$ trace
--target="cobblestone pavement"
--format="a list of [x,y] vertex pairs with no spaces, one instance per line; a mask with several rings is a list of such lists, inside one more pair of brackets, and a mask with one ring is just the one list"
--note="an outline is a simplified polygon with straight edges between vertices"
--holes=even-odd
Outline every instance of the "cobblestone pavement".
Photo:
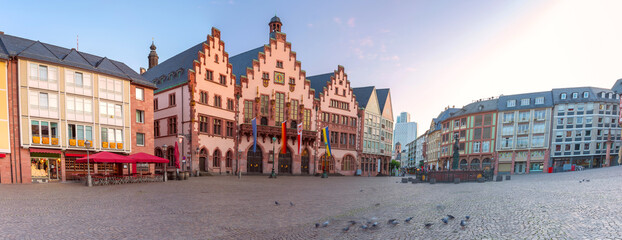
[[[327,178],[281,176],[274,180],[263,176],[243,176],[240,181],[235,177],[203,177],[182,181],[92,187],[88,188],[76,183],[60,183],[0,186],[0,238],[5,239],[298,239],[622,239],[622,166],[578,172],[513,176],[511,181],[498,182],[449,184],[401,184],[396,177],[331,177]],[[360,222],[370,220],[380,223],[375,229],[362,230],[359,223],[346,232],[342,230],[351,219]],[[447,213],[457,217],[445,226],[440,220]],[[472,218],[464,230],[458,225],[466,214]],[[328,227],[316,228],[313,224],[330,220]],[[390,218],[401,220],[397,226],[386,225]],[[435,223],[428,230],[423,226],[426,222]],[[404,218],[414,217],[411,223],[404,223]],[[583,178],[591,181],[579,183]],[[273,201],[280,201],[277,207]]]

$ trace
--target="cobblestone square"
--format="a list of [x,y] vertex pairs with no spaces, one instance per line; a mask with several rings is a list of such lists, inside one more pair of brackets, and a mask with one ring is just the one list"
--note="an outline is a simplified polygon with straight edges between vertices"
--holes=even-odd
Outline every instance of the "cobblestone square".
[[[622,215],[619,202],[622,197],[622,166],[577,172],[512,176],[512,180],[500,182],[449,184],[403,184],[397,177],[330,177],[324,180],[318,177],[280,176],[275,180],[262,176],[243,176],[241,180],[231,176],[202,177],[164,183],[131,184],[88,188],[76,183],[60,183],[0,186],[0,233],[2,239],[622,239]],[[365,230],[359,226],[366,221],[378,222],[378,226]],[[472,216],[465,229],[460,229],[459,222],[467,215]],[[446,225],[440,221],[447,213],[457,217]],[[345,233],[342,229],[352,220],[359,222]],[[387,225],[387,220],[394,218],[400,221],[396,226]],[[314,224],[329,220],[328,226],[316,228]],[[408,217],[414,217],[410,224],[403,221]],[[423,226],[428,222],[433,224],[429,229]]]

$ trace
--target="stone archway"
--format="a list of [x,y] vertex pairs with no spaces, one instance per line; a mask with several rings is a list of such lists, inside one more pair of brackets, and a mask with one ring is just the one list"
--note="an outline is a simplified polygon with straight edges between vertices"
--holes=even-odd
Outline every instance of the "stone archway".
[[292,174],[292,153],[288,146],[286,149],[286,153],[282,155],[281,151],[279,151],[278,160],[278,172],[279,174],[284,173]]
[[310,159],[309,152],[307,148],[306,148],[302,151],[301,158],[301,173],[304,174],[309,174],[309,167]]
[[462,159],[461,161],[460,159],[460,170],[466,170],[468,167],[467,161],[466,159]]
[[263,151],[261,147],[257,145],[257,148],[255,152],[252,151],[252,148],[248,150],[247,155],[247,173],[263,173]]
[[476,158],[476,159],[471,160],[470,166],[470,170],[479,170],[480,168],[480,163],[479,159]]

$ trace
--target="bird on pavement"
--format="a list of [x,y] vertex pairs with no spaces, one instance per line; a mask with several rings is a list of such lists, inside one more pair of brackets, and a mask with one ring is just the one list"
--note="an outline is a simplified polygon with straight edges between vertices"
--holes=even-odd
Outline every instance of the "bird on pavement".
[[322,222],[322,227],[327,227],[329,225],[329,221],[328,220],[326,221],[323,223]]
[[588,179],[585,180],[586,182],[590,182],[590,180]]
[[319,223],[315,223],[315,227],[318,228],[319,228],[320,224]]
[[275,205],[277,205],[277,206],[281,204],[277,201],[275,201]]
[[355,225],[358,223],[356,221],[352,220],[348,222],[351,224],[349,225]]
[[342,229],[345,233],[346,232],[349,230],[350,226],[348,226]]
[[405,219],[405,222],[409,223],[413,218],[414,217],[407,217],[409,218]]
[[381,203],[376,203],[375,205],[376,207],[381,205],[379,204]]
[[424,225],[426,228],[430,228],[433,224],[434,223],[425,223],[425,225]]
[[444,224],[448,224],[448,218],[446,217],[444,218],[441,219],[441,220]]
[[290,206],[292,207],[296,205],[294,203],[290,201]]
[[396,220],[398,219],[390,219],[387,221],[388,224],[392,224],[394,226],[400,223]]
[[365,190],[361,189],[360,192],[363,192]]
[[464,217],[466,218],[465,219],[468,221],[470,220],[470,216],[468,215]]
[[461,220],[460,225],[462,228],[463,229],[465,229],[466,225],[466,221],[465,220]]
[[447,215],[447,217],[450,219],[448,220],[452,220],[456,218],[455,217],[451,215]]
[[442,211],[446,208],[445,207],[441,205],[437,205],[436,208],[437,210]]
[[372,227],[377,227],[378,226],[378,222],[373,222],[372,225]]
[[360,226],[362,227],[361,228],[365,230],[368,229],[368,226],[364,224]]

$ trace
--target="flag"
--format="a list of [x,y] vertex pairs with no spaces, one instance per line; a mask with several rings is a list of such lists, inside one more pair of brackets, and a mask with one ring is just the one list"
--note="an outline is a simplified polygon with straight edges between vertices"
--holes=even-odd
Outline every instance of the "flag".
[[284,122],[286,121],[282,122],[281,127],[282,136],[281,137],[282,141],[281,154],[286,154],[286,122]]
[[300,154],[301,150],[301,144],[302,134],[303,124],[301,123],[297,125],[297,134],[298,150],[298,154]]
[[324,140],[326,148],[327,157],[330,157],[331,155],[330,139],[329,135],[329,131],[328,127],[326,127],[322,129],[322,131],[324,136]]
[[180,166],[180,162],[179,160],[180,154],[177,140],[175,143],[174,155],[175,159],[175,165],[179,170]]
[[256,118],[254,118],[251,120],[252,124],[253,137],[254,141],[253,148],[253,152],[256,152],[257,135],[257,127]]

